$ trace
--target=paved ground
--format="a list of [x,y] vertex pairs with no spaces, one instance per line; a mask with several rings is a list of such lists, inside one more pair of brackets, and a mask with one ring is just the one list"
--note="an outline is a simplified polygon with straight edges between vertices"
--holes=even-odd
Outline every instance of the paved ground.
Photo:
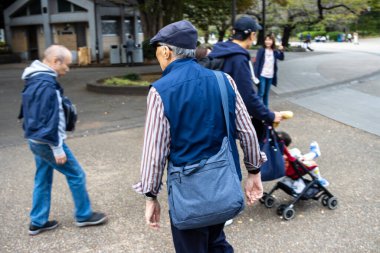
[[[371,40],[360,43],[360,50],[344,48],[336,44],[313,45],[315,52],[287,54],[287,61],[280,65],[280,85],[271,98],[271,107],[276,110],[288,109],[295,112],[295,118],[282,123],[280,127],[291,134],[295,145],[306,151],[311,140],[318,140],[323,154],[318,160],[322,173],[331,183],[330,190],[340,200],[338,209],[331,211],[314,201],[301,202],[296,208],[296,219],[286,223],[270,209],[258,204],[245,210],[226,231],[229,241],[234,245],[236,252],[380,252],[380,197],[379,187],[380,141],[378,131],[379,85],[380,57],[375,49],[380,40]],[[34,168],[33,159],[22,139],[22,133],[15,118],[19,107],[19,94],[23,84],[18,78],[24,65],[0,65],[0,103],[0,215],[0,252],[173,252],[167,213],[166,194],[160,195],[163,211],[162,230],[152,231],[145,226],[143,219],[144,200],[132,191],[130,186],[138,180],[145,108],[145,98],[90,93],[85,90],[85,82],[111,75],[121,75],[130,69],[120,68],[76,68],[62,80],[67,94],[77,103],[80,110],[80,119],[77,132],[67,142],[87,172],[88,188],[95,209],[106,211],[111,219],[105,227],[76,229],[72,217],[72,202],[68,188],[62,175],[56,173],[52,200],[51,217],[60,220],[60,229],[33,237],[27,235],[28,214],[30,207]],[[286,194],[279,192],[275,195],[280,203],[290,199]],[[134,71],[158,71],[158,65],[146,68],[136,67]],[[324,64],[335,59],[343,59],[342,64]],[[269,190],[274,183],[265,183],[265,189]],[[369,110],[350,111],[359,107]],[[361,63],[355,67],[357,59]],[[363,126],[355,126],[357,121]]]

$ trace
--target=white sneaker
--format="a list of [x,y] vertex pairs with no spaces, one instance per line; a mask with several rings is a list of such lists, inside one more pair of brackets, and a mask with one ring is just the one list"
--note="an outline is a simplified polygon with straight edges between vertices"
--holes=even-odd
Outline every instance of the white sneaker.
[[324,187],[325,187],[329,186],[329,182],[324,178],[319,178],[318,180],[320,184]]
[[224,225],[225,227],[231,225],[233,223],[233,219],[229,219],[231,220],[227,220]]
[[315,153],[316,154],[316,158],[320,156],[321,154],[319,146],[317,142],[315,141],[313,141],[310,145],[310,151]]

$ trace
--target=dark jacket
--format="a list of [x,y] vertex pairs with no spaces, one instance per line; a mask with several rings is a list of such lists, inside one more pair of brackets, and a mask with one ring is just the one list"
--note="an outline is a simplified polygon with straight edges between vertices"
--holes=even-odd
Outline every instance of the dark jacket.
[[25,86],[22,92],[22,105],[23,125],[25,138],[49,144],[57,147],[60,143],[59,128],[60,119],[59,110],[59,103],[57,95],[57,90],[61,96],[63,92],[53,73],[48,73],[50,72],[45,70],[43,71],[35,71],[29,74],[24,74],[23,78],[25,81]]
[[[223,139],[227,134],[227,130],[224,117],[220,91],[216,77],[212,71],[203,67],[196,63],[194,59],[187,58],[174,61],[166,68],[161,79],[153,83],[153,87],[157,90],[162,100],[164,107],[164,113],[170,124],[170,135],[171,139],[169,160],[176,166],[182,166],[195,163],[208,158],[218,153],[221,147]],[[235,140],[236,134],[235,117],[235,107],[236,95],[231,85],[227,85],[229,103],[230,131],[230,142],[235,163],[239,177],[241,178],[241,174],[238,153]],[[225,84],[229,84],[228,80],[225,76]]]
[[[254,67],[255,76],[258,78],[260,78],[261,74],[265,61],[265,48],[260,48],[257,53],[255,62]],[[277,59],[280,60],[284,60],[284,53],[278,50],[275,50],[273,51],[274,55],[274,74],[272,84],[275,86],[277,86],[277,69],[278,71],[277,63]]]
[[263,104],[261,99],[259,98],[254,90],[251,72],[249,66],[250,56],[249,52],[237,44],[231,41],[221,42],[214,45],[213,50],[209,55],[210,58],[224,58],[222,71],[228,73],[234,80],[237,86],[239,92],[246,106],[250,116],[252,117],[252,122],[255,128],[259,141],[262,141],[264,132],[263,121],[264,121],[270,124],[274,121],[275,115]]

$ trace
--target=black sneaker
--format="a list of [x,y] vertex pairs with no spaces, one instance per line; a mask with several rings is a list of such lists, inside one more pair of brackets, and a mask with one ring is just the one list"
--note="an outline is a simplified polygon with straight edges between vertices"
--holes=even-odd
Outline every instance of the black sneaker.
[[93,212],[92,216],[88,219],[84,221],[76,221],[76,226],[81,227],[97,225],[100,225],[106,222],[107,220],[107,216],[103,213],[97,212]]
[[43,226],[37,226],[30,224],[29,229],[29,235],[36,235],[40,233],[45,231],[50,230],[57,228],[59,224],[56,220],[46,222]]

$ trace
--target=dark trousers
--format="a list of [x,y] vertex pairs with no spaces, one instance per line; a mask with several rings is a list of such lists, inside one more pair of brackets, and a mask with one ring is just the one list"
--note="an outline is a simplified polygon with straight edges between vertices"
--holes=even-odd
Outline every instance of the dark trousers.
[[172,225],[171,226],[172,235],[175,249],[177,253],[233,253],[234,251],[232,247],[226,240],[225,235],[223,229],[225,224],[217,224],[219,225],[210,226],[202,228],[185,230],[180,230]]
[[126,54],[126,62],[128,65],[132,65],[134,64],[133,57],[133,52],[131,51],[127,51]]

